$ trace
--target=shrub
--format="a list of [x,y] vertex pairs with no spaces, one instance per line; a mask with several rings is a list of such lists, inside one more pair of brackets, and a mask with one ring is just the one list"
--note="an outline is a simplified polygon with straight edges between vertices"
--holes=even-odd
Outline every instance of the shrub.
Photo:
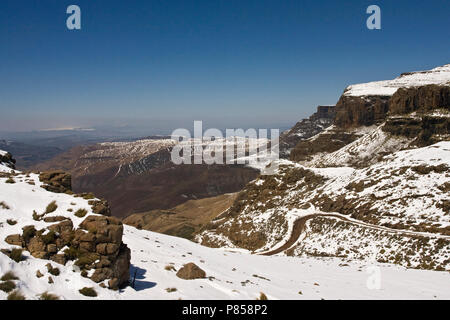
[[53,267],[49,262],[46,266],[49,273],[55,276],[59,276],[60,272],[59,268],[55,267]]
[[98,259],[98,255],[94,254],[92,254],[86,253],[88,254],[84,254],[78,258],[78,260],[74,264],[81,268],[87,265],[89,265],[93,263]]
[[16,276],[15,275],[12,271],[10,271],[6,273],[0,278],[1,281],[15,280],[17,280],[20,279]]
[[42,241],[47,245],[47,244],[54,243],[56,240],[56,233],[54,231],[50,231],[46,234],[41,236]]
[[45,214],[51,213],[55,211],[58,207],[56,203],[56,201],[53,201],[47,205],[45,212]]
[[37,213],[34,209],[33,212],[32,216],[35,221],[40,221],[42,216],[38,214]]
[[73,212],[73,210],[74,209],[70,208],[66,210],[69,212]]
[[11,208],[4,202],[2,200],[0,203],[0,207],[2,207],[2,208],[7,210]]
[[27,243],[36,233],[36,228],[35,230],[34,226],[27,226],[23,228],[23,232],[22,236],[25,242]]
[[79,209],[75,212],[75,216],[80,217],[78,218],[82,218],[87,214],[87,210],[85,209]]
[[176,271],[175,267],[171,265],[166,265],[164,269],[168,271]]
[[25,300],[25,296],[21,294],[17,289],[16,291],[14,291],[7,296],[7,300]]
[[175,288],[166,288],[166,291],[169,293],[175,292],[178,290]]
[[18,263],[19,262],[23,260],[22,257],[22,249],[15,248],[11,250],[10,257],[13,260]]
[[96,297],[97,295],[97,293],[94,288],[85,287],[79,290],[79,291],[82,295],[90,297]]
[[4,292],[8,293],[15,289],[16,287],[15,283],[13,281],[7,280],[9,281],[1,282],[0,285],[0,290],[4,291]]
[[47,291],[39,295],[39,300],[59,300],[59,297],[56,295],[49,293]]
[[15,180],[13,178],[9,177],[5,182],[5,183],[14,184],[15,182]]
[[78,258],[79,254],[79,250],[71,246],[67,249],[64,250],[64,254],[66,259],[69,260],[74,260]]
[[17,224],[17,221],[12,219],[8,219],[7,222],[9,225],[13,225]]
[[260,292],[260,296],[259,299],[256,300],[268,300],[267,296],[262,292]]

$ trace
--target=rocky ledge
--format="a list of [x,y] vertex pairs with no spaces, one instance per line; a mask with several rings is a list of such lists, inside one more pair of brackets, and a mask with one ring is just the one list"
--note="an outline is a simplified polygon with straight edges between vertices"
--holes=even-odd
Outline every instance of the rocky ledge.
[[97,283],[101,283],[105,286],[104,280],[108,280],[108,287],[115,290],[128,285],[130,262],[131,257],[129,248],[122,242],[123,228],[121,221],[112,217],[90,215],[80,224],[79,228],[75,229],[71,220],[67,218],[44,229],[37,231],[33,225],[23,227],[23,234],[11,234],[4,240],[9,244],[21,247],[30,252],[33,257],[43,259],[48,259],[60,264],[65,265],[68,260],[75,260],[74,266],[81,271],[82,276],[88,277]]

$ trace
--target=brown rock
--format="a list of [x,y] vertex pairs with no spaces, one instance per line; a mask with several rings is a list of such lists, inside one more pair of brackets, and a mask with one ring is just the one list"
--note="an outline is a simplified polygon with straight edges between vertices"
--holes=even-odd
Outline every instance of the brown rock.
[[55,244],[48,244],[47,247],[47,252],[53,254],[51,253],[56,253],[58,252],[57,245]]
[[92,209],[93,213],[94,213],[106,216],[111,216],[111,210],[107,201],[103,200],[91,200],[88,202],[92,207]]
[[52,277],[49,276],[48,278],[48,282],[49,284],[53,284],[54,282],[52,278]]
[[120,247],[118,255],[115,261],[112,262],[112,268],[114,273],[114,277],[118,279],[119,282],[118,287],[121,288],[127,286],[129,281],[129,272],[130,266],[131,252],[129,248],[128,248],[126,244],[122,243]]
[[180,268],[176,275],[180,278],[183,279],[187,280],[196,279],[201,279],[206,277],[206,274],[203,270],[193,263],[187,263],[189,264],[185,264],[182,268]]
[[19,234],[12,234],[14,235],[10,235],[5,238],[5,242],[11,245],[14,245],[22,247],[23,245],[23,239],[21,235]]
[[89,216],[80,224],[80,228],[88,231],[95,234],[97,239],[97,243],[113,243],[120,244],[122,240],[123,230],[123,226],[120,220],[116,218],[112,217],[98,216]]
[[55,254],[50,257],[51,260],[59,264],[64,265],[65,265],[66,261],[65,255],[63,254]]
[[62,216],[52,216],[48,217],[43,218],[44,222],[51,223],[67,220],[69,219],[69,218]]
[[28,249],[33,256],[34,256],[33,253],[41,252],[45,252],[46,250],[46,246],[42,239],[40,237],[34,236],[36,237],[31,238],[28,244]]
[[93,242],[80,242],[79,247],[80,251],[83,252],[94,252],[95,250],[95,243]]
[[39,278],[43,277],[43,275],[38,269],[36,272],[36,277]]
[[113,276],[113,270],[109,268],[99,268],[101,269],[96,269],[94,273],[91,277],[91,281],[92,280],[97,283],[101,282]]
[[69,219],[70,220],[65,220],[59,223],[55,224],[52,225],[48,227],[49,230],[60,234],[65,233],[72,232],[73,230],[73,224],[71,220]]
[[32,256],[38,259],[46,259],[48,257],[48,253],[44,251],[38,251],[31,253]]
[[71,190],[71,175],[63,171],[57,170],[54,171],[42,172],[39,177],[40,181],[44,183],[42,186],[46,190],[57,193],[63,193]]

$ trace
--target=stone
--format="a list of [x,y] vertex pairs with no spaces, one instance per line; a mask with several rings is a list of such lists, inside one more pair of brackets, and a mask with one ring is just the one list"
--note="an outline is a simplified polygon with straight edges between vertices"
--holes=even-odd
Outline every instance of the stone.
[[118,285],[120,289],[121,288],[127,286],[129,283],[129,272],[130,268],[131,252],[129,248],[128,248],[126,244],[122,243],[120,247],[119,252],[116,259],[112,263],[112,268],[114,273],[114,277],[118,279],[119,283]]
[[101,282],[113,276],[113,270],[109,268],[99,268],[101,269],[96,269],[90,279],[97,283]]
[[49,276],[48,278],[48,282],[49,284],[53,284],[54,282],[52,278],[52,277]]
[[5,238],[5,242],[11,245],[19,246],[22,247],[23,245],[23,239],[21,235],[19,234],[12,234],[14,235],[10,235]]
[[60,170],[53,170],[55,171],[42,172],[39,176],[40,181],[44,183],[42,186],[45,189],[51,192],[60,193],[64,193],[72,190],[71,183],[71,176],[70,174]]
[[196,279],[201,279],[206,277],[206,274],[204,270],[203,270],[193,263],[188,263],[178,270],[177,274],[176,274],[179,278],[187,280]]
[[47,252],[53,254],[51,253],[56,253],[58,252],[57,245],[55,244],[48,244],[47,247]]
[[37,270],[36,273],[36,277],[39,278],[43,277],[43,274],[39,271],[41,270]]
[[67,261],[66,262],[66,258],[64,254],[55,254],[50,257],[51,260],[59,264],[64,265],[65,265]]
[[28,249],[30,253],[34,256],[33,253],[40,252],[45,252],[46,250],[46,246],[42,239],[40,237],[36,236],[32,238],[31,238],[28,244]]
[[48,227],[49,230],[60,234],[71,232],[73,229],[73,222],[70,220],[65,220],[59,223],[55,224],[54,224]]
[[112,290],[118,290],[119,288],[119,280],[117,278],[113,278],[108,281],[108,288]]
[[84,242],[80,242],[79,247],[80,252],[94,252],[95,250],[95,243],[93,242],[86,242],[82,241]]
[[52,216],[48,217],[46,217],[42,220],[45,222],[50,223],[58,222],[66,220],[70,219],[69,218],[62,216]]
[[95,234],[97,239],[96,241],[99,243],[113,243],[120,244],[122,240],[123,231],[123,227],[122,222],[118,219],[113,217],[99,216],[89,216],[80,224],[80,228],[88,231]]
[[32,256],[38,259],[46,259],[48,257],[48,253],[44,251],[38,251],[31,253]]

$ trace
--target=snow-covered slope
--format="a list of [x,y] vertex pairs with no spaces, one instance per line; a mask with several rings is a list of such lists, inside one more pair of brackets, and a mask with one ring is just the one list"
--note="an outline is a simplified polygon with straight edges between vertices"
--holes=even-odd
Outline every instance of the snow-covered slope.
[[[340,167],[318,168],[305,166],[287,161],[281,162],[279,171],[275,176],[260,177],[246,187],[230,210],[199,236],[197,240],[205,245],[227,247],[240,247],[259,252],[272,250],[287,242],[294,229],[295,222],[300,221],[297,231],[307,226],[311,232],[302,233],[302,241],[295,241],[283,250],[295,249],[295,244],[310,246],[302,251],[284,252],[288,254],[344,256],[336,248],[347,241],[346,250],[351,246],[356,254],[345,256],[367,261],[375,256],[379,261],[387,261],[416,268],[429,268],[439,270],[450,270],[450,226],[448,194],[450,183],[450,141],[443,141],[428,147],[399,151],[384,157],[381,161],[362,168]],[[328,220],[321,225],[332,224],[329,219],[340,219],[340,225],[323,229],[317,222],[319,217]],[[318,251],[313,250],[314,245],[319,245],[326,249]],[[373,250],[365,250],[369,243]],[[366,242],[371,236],[373,241]],[[318,227],[312,229],[312,223]]]
[[450,63],[430,70],[405,73],[398,77],[392,80],[377,81],[347,86],[344,92],[344,96],[391,96],[400,88],[416,87],[433,84],[442,85],[450,85]]
[[[449,299],[448,282],[448,273],[407,269],[393,265],[352,261],[343,265],[339,259],[252,255],[244,250],[213,249],[182,239],[124,226],[123,242],[131,248],[131,275],[136,275],[135,286],[116,291],[103,288],[91,280],[82,276],[71,260],[64,266],[51,261],[52,265],[61,271],[57,277],[48,273],[46,265],[49,261],[31,256],[28,252],[24,252],[25,260],[16,262],[0,252],[0,277],[11,270],[18,279],[13,281],[18,291],[28,299],[39,299],[40,294],[47,292],[57,295],[60,299],[93,299],[80,294],[78,290],[84,287],[93,287],[98,294],[97,299],[256,299],[262,291],[270,299],[408,299],[416,298],[431,299]],[[33,210],[41,213],[50,202],[55,201],[58,206],[54,212],[49,213],[46,217],[63,216],[70,218],[76,227],[84,218],[75,217],[72,212],[80,208],[87,210],[89,215],[94,215],[87,200],[72,195],[51,193],[42,188],[37,174],[26,175],[18,172],[11,177],[15,183],[6,183],[7,176],[0,177],[0,249],[14,248],[4,241],[5,237],[12,234],[20,233],[23,227],[31,224],[39,228],[47,227],[48,223],[34,220],[32,216]],[[172,266],[177,270],[185,264],[193,261],[206,272],[207,278],[194,280],[184,280],[177,277],[174,270],[166,266]],[[381,276],[381,289],[374,289],[369,286],[374,271]],[[6,299],[8,294],[0,290],[0,299]],[[39,278],[35,274],[39,270],[44,276]],[[48,282],[48,276],[52,277],[53,283]],[[380,269],[373,269],[374,265],[378,265]]]

